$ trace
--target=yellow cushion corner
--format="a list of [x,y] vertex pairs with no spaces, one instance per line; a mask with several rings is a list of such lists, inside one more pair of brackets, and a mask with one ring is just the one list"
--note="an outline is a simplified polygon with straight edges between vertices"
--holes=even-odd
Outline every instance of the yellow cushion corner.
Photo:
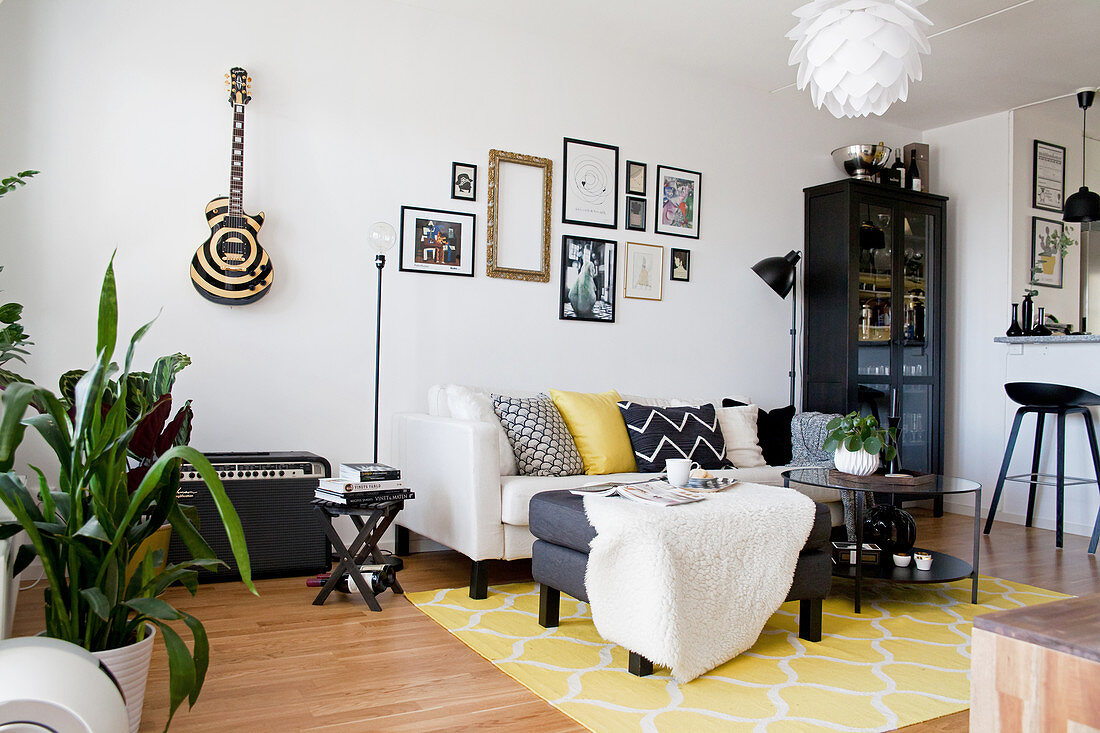
[[602,475],[616,473],[636,472],[637,466],[624,420],[616,403],[620,400],[619,394],[613,390],[601,393],[582,393],[550,389],[549,393],[573,437],[583,462],[586,475]]

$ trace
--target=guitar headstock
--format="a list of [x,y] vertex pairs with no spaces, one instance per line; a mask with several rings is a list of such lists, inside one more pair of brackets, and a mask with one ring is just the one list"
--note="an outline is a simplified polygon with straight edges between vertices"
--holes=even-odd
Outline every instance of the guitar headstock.
[[245,105],[251,100],[250,91],[251,77],[248,75],[246,70],[240,67],[233,67],[226,76],[226,86],[229,93],[229,100],[232,105]]

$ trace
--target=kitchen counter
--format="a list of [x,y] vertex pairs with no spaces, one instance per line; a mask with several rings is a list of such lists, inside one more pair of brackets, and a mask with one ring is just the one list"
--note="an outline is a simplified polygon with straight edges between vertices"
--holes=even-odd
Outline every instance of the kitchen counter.
[[1079,334],[1071,335],[1058,334],[1047,336],[1025,336],[1011,337],[1003,336],[994,338],[994,342],[1012,344],[1049,344],[1056,343],[1060,344],[1069,343],[1100,343],[1100,335],[1090,334]]

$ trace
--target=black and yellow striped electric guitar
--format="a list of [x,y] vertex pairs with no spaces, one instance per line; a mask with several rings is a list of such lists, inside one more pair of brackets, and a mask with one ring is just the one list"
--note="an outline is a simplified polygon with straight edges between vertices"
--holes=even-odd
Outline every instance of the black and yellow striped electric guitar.
[[257,236],[264,219],[264,214],[249,215],[243,211],[244,133],[244,107],[251,100],[249,87],[251,80],[244,68],[234,67],[227,76],[230,95],[229,100],[234,109],[233,120],[229,196],[216,198],[206,206],[206,216],[211,232],[210,236],[197,250],[191,262],[190,274],[194,287],[204,297],[216,303],[238,305],[251,303],[261,298],[268,292],[273,280],[273,268],[268,255],[258,243]]

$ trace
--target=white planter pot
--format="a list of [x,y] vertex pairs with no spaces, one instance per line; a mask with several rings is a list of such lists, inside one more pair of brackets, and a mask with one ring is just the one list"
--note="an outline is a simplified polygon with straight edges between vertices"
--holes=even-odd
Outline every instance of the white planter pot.
[[144,639],[136,643],[117,649],[92,652],[108,668],[121,687],[126,704],[130,725],[130,733],[137,733],[140,726],[144,697],[156,629],[151,625],[146,624],[147,633]]
[[879,467],[879,455],[870,453],[863,449],[853,452],[840,445],[834,453],[834,464],[839,472],[860,476],[865,476],[874,473]]

